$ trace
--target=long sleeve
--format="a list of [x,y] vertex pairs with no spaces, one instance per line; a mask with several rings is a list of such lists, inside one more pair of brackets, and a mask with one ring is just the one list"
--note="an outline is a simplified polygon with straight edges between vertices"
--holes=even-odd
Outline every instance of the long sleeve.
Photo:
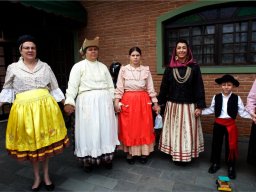
[[247,97],[246,109],[250,114],[254,114],[255,113],[256,101],[256,80],[255,80],[249,93]]
[[206,107],[205,98],[205,94],[204,85],[200,69],[198,65],[195,65],[194,70],[195,74],[194,78],[195,76],[195,81],[196,83],[192,85],[196,86],[194,87],[196,100],[196,104],[197,106],[195,107],[202,109]]
[[154,85],[151,73],[148,68],[148,76],[146,80],[147,91],[149,95],[151,98],[152,102],[158,102],[158,99],[156,97],[157,93],[155,92]]
[[68,83],[68,87],[66,91],[66,97],[65,104],[69,104],[75,106],[75,99],[78,93],[78,91],[81,79],[81,73],[79,65],[75,64],[72,68],[70,74]]
[[246,108],[245,108],[243,103],[239,95],[238,98],[238,113],[240,117],[247,118],[251,119],[251,116],[247,110],[246,112]]
[[123,78],[124,71],[125,69],[123,65],[120,69],[116,85],[115,94],[115,98],[120,99],[121,99],[124,93],[124,76]]
[[162,105],[166,103],[167,101],[168,96],[167,96],[169,92],[169,88],[168,79],[170,71],[170,69],[171,68],[167,67],[164,72],[162,79],[162,81],[160,87],[160,91],[158,97],[158,101],[159,105]]
[[12,103],[14,100],[14,95],[15,95],[13,87],[13,83],[14,75],[11,69],[12,69],[11,65],[10,64],[7,68],[5,79],[5,84],[4,82],[3,88],[0,94],[0,102],[5,103]]

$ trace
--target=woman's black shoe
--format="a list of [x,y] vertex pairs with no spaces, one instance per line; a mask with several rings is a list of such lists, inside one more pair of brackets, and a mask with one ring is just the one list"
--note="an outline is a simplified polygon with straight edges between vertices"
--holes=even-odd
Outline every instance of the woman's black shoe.
[[132,164],[130,165],[135,164],[135,161],[133,157],[131,158],[126,158],[126,162],[127,160],[128,164]]
[[142,156],[141,158],[140,156],[139,162],[142,164],[146,164],[148,160],[146,156]]
[[190,162],[184,162],[178,161],[174,161],[174,163],[176,166],[180,166],[185,167],[185,166],[189,165]]
[[36,192],[40,190],[42,186],[42,182],[39,182],[41,183],[37,186],[39,187],[33,188],[31,190]]
[[49,191],[53,191],[55,189],[55,185],[53,183],[49,185],[44,184],[46,185],[44,185],[46,190]]

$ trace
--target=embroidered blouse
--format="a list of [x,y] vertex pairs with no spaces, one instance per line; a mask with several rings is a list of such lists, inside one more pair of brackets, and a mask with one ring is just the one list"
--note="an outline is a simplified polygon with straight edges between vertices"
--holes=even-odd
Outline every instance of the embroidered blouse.
[[24,63],[22,59],[17,62],[13,63],[8,66],[6,73],[5,82],[2,90],[0,94],[0,102],[4,102],[11,103],[14,101],[16,94],[26,91],[36,89],[48,89],[57,102],[59,102],[65,98],[63,93],[59,87],[57,80],[51,68],[47,63],[43,62],[38,59],[38,61],[33,71],[29,70],[27,66]]
[[153,80],[148,66],[139,65],[141,66],[136,68],[134,68],[129,64],[125,66],[122,66],[119,72],[119,74],[117,82],[117,87],[115,91],[115,98],[120,99],[121,99],[125,91],[147,91],[148,93],[151,98],[152,102],[158,102],[157,98],[156,97],[157,93],[155,91],[153,83]]
[[84,59],[73,66],[71,70],[68,84],[68,88],[66,91],[66,97],[65,104],[69,104],[75,106],[75,100],[76,96],[82,93],[82,92],[94,90],[102,90],[102,89],[111,91],[112,97],[113,99],[114,97],[114,87],[112,78],[106,65],[98,61],[93,62],[86,59]]

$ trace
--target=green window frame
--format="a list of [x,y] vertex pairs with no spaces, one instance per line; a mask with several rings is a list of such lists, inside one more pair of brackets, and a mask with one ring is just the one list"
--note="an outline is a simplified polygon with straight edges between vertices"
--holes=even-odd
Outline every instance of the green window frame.
[[200,66],[202,73],[256,73],[256,5],[250,2],[238,1],[223,1],[221,2],[199,2],[188,4],[178,9],[172,11],[158,18],[157,23],[157,70],[158,74],[162,74],[165,68],[169,63],[176,40],[180,38],[186,39],[189,43],[193,53],[194,57]]

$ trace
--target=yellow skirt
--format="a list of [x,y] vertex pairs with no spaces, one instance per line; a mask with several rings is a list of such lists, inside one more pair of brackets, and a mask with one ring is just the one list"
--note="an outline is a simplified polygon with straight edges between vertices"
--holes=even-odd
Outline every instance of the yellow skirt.
[[55,100],[50,94],[47,89],[37,89],[17,94],[14,102],[11,109],[8,121],[6,133],[6,148],[9,154],[15,158],[21,160],[42,161],[49,157],[53,156],[63,151],[63,149],[69,145],[69,140],[67,136],[67,131],[63,117],[60,109],[57,102]]

